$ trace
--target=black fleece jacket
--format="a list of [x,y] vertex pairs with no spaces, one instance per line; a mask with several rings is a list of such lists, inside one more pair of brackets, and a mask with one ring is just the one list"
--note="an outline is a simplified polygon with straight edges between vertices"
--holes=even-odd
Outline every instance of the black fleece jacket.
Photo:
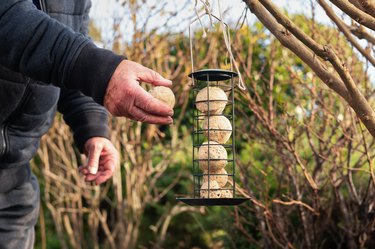
[[73,89],[77,89],[86,95],[92,97],[97,103],[102,104],[106,88],[109,80],[115,69],[123,58],[110,51],[98,48],[85,36],[76,32],[51,18],[46,14],[38,11],[32,3],[26,0],[2,0],[0,3],[0,65],[12,70],[12,71],[19,72],[35,80],[53,84],[62,88]]
[[[82,153],[84,141],[94,136],[108,136],[107,117],[106,110],[96,103],[102,104],[107,84],[115,69],[124,58],[115,54],[110,51],[98,48],[85,36],[76,32],[39,10],[30,2],[26,0],[0,0],[0,192],[4,192],[22,183],[30,174],[28,163],[35,153],[38,147],[40,138],[50,126],[57,106],[67,124],[73,129],[75,142]],[[46,1],[52,8],[54,3],[57,8],[65,4],[72,5],[87,4],[89,0],[73,2],[74,0],[52,0]],[[58,13],[52,11],[56,18],[67,13]]]

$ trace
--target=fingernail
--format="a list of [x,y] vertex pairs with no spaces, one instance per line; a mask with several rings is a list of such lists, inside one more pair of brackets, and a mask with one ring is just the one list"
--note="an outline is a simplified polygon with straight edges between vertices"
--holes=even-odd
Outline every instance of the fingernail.
[[95,167],[89,167],[88,170],[89,168],[89,173],[92,174],[96,174],[97,172],[97,168]]

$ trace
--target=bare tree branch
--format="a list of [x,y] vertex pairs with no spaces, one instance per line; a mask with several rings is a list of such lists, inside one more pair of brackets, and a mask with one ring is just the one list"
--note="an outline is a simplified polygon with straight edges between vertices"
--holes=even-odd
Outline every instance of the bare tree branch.
[[361,24],[373,30],[375,30],[375,18],[372,16],[364,12],[357,8],[352,4],[351,5],[348,1],[338,0],[330,0],[330,1],[344,12],[349,15],[352,19]]
[[375,2],[372,0],[357,0],[362,7],[365,12],[374,17],[375,17]]
[[361,25],[357,25],[359,26],[347,26],[353,34],[359,38],[360,39],[364,39],[373,44],[375,44],[375,37],[368,33],[365,28]]
[[350,30],[348,30],[345,24],[334,12],[324,0],[318,0],[318,2],[322,7],[325,11],[328,16],[334,21],[337,26],[345,36],[348,40],[374,67],[375,65],[375,61],[374,57],[372,57],[371,53],[367,51],[359,44],[355,38],[351,35]]
[[305,42],[310,45],[315,47],[315,50],[324,52],[324,47],[317,44],[310,38],[304,34],[292,23],[289,19],[285,21],[286,26],[289,26],[290,29],[298,31],[300,35],[301,41],[297,39],[288,32],[283,26],[276,22],[276,20],[270,16],[266,9],[257,1],[253,0],[245,0],[244,2],[248,5],[250,9],[259,19],[276,37],[284,46],[288,48],[300,57],[308,66],[312,68],[315,73],[332,89],[345,99],[349,98],[348,97],[348,92],[345,86],[341,80],[334,75],[329,72],[324,64],[318,60],[314,54],[305,46],[301,42]]
[[349,2],[355,6],[357,8],[363,11],[365,11],[361,4],[360,5],[359,0],[349,0]]
[[313,208],[307,204],[303,202],[294,200],[288,201],[283,201],[278,199],[274,199],[273,202],[276,203],[284,205],[300,205],[304,207],[314,214],[315,215],[319,215],[319,212],[317,211]]
[[[347,69],[329,46],[321,46],[303,32],[288,18],[283,14],[268,0],[244,0],[252,11],[259,19],[277,38],[284,46],[288,48],[301,58],[318,76],[325,83],[347,101],[357,114],[374,138],[375,136],[375,113],[352,79]],[[339,75],[341,80],[327,70],[308,48],[312,49],[314,53],[323,59],[329,60],[332,65]],[[276,20],[270,16],[267,10],[276,18]],[[288,31],[292,32],[296,36],[292,36]],[[301,40],[306,46],[300,43]],[[264,4],[264,8],[260,3]]]

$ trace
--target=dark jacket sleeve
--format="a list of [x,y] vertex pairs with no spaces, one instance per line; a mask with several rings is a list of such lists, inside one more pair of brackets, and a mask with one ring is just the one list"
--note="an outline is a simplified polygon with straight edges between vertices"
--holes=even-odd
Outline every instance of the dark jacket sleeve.
[[42,12],[37,10],[33,4],[26,0],[0,0],[0,64],[14,71],[22,73],[36,80],[41,81],[46,83],[53,82],[53,84],[62,88],[77,89],[86,95],[90,96],[98,103],[102,104],[106,88],[111,76],[118,65],[124,58],[115,54],[110,51],[98,48],[85,36],[75,32]]
[[[60,92],[60,96],[58,104],[58,111],[62,113],[65,122],[69,125],[73,132],[75,143],[82,154],[84,151],[84,144],[89,138],[96,137],[103,137],[109,139],[108,114],[105,108],[95,103],[91,97],[86,96],[79,91],[62,88]],[[81,22],[78,30],[76,26],[74,30],[88,36],[89,16],[88,10],[81,15]],[[52,18],[57,18],[57,20],[74,29],[74,27],[69,26],[69,23],[64,23],[65,20],[52,15]]]
[[67,89],[62,88],[60,94],[58,105],[58,111],[62,113],[65,121],[73,131],[75,143],[80,151],[80,152],[84,152],[84,144],[90,137],[104,137],[109,139],[108,116],[106,109],[93,101],[91,97],[83,95],[80,91]]

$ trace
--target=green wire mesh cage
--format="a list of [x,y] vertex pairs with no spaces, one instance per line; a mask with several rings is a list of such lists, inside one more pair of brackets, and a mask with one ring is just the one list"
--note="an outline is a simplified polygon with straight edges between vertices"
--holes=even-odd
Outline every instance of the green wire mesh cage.
[[193,168],[193,193],[191,197],[177,199],[189,205],[198,206],[209,206],[218,205],[223,206],[238,205],[248,200],[250,198],[240,198],[236,196],[235,165],[235,121],[234,104],[235,80],[239,75],[233,71],[233,56],[230,57],[230,70],[214,69],[206,69],[194,71],[193,41],[191,33],[192,24],[198,21],[202,26],[202,17],[208,16],[211,26],[213,26],[212,20],[219,20],[223,33],[224,41],[228,49],[228,53],[231,54],[230,47],[230,35],[228,25],[212,14],[206,13],[191,22],[189,27],[189,31],[191,62],[192,72],[189,76],[192,80],[192,88],[191,92],[192,96],[193,120]]
[[189,76],[193,79],[192,93],[193,105],[193,121],[194,125],[193,132],[193,193],[191,198],[179,198],[177,199],[189,205],[198,206],[209,206],[218,205],[223,206],[234,205],[238,205],[248,200],[250,198],[240,198],[236,197],[235,165],[235,126],[234,103],[234,90],[235,88],[234,79],[238,75],[231,71],[216,69],[206,69],[191,73]]

